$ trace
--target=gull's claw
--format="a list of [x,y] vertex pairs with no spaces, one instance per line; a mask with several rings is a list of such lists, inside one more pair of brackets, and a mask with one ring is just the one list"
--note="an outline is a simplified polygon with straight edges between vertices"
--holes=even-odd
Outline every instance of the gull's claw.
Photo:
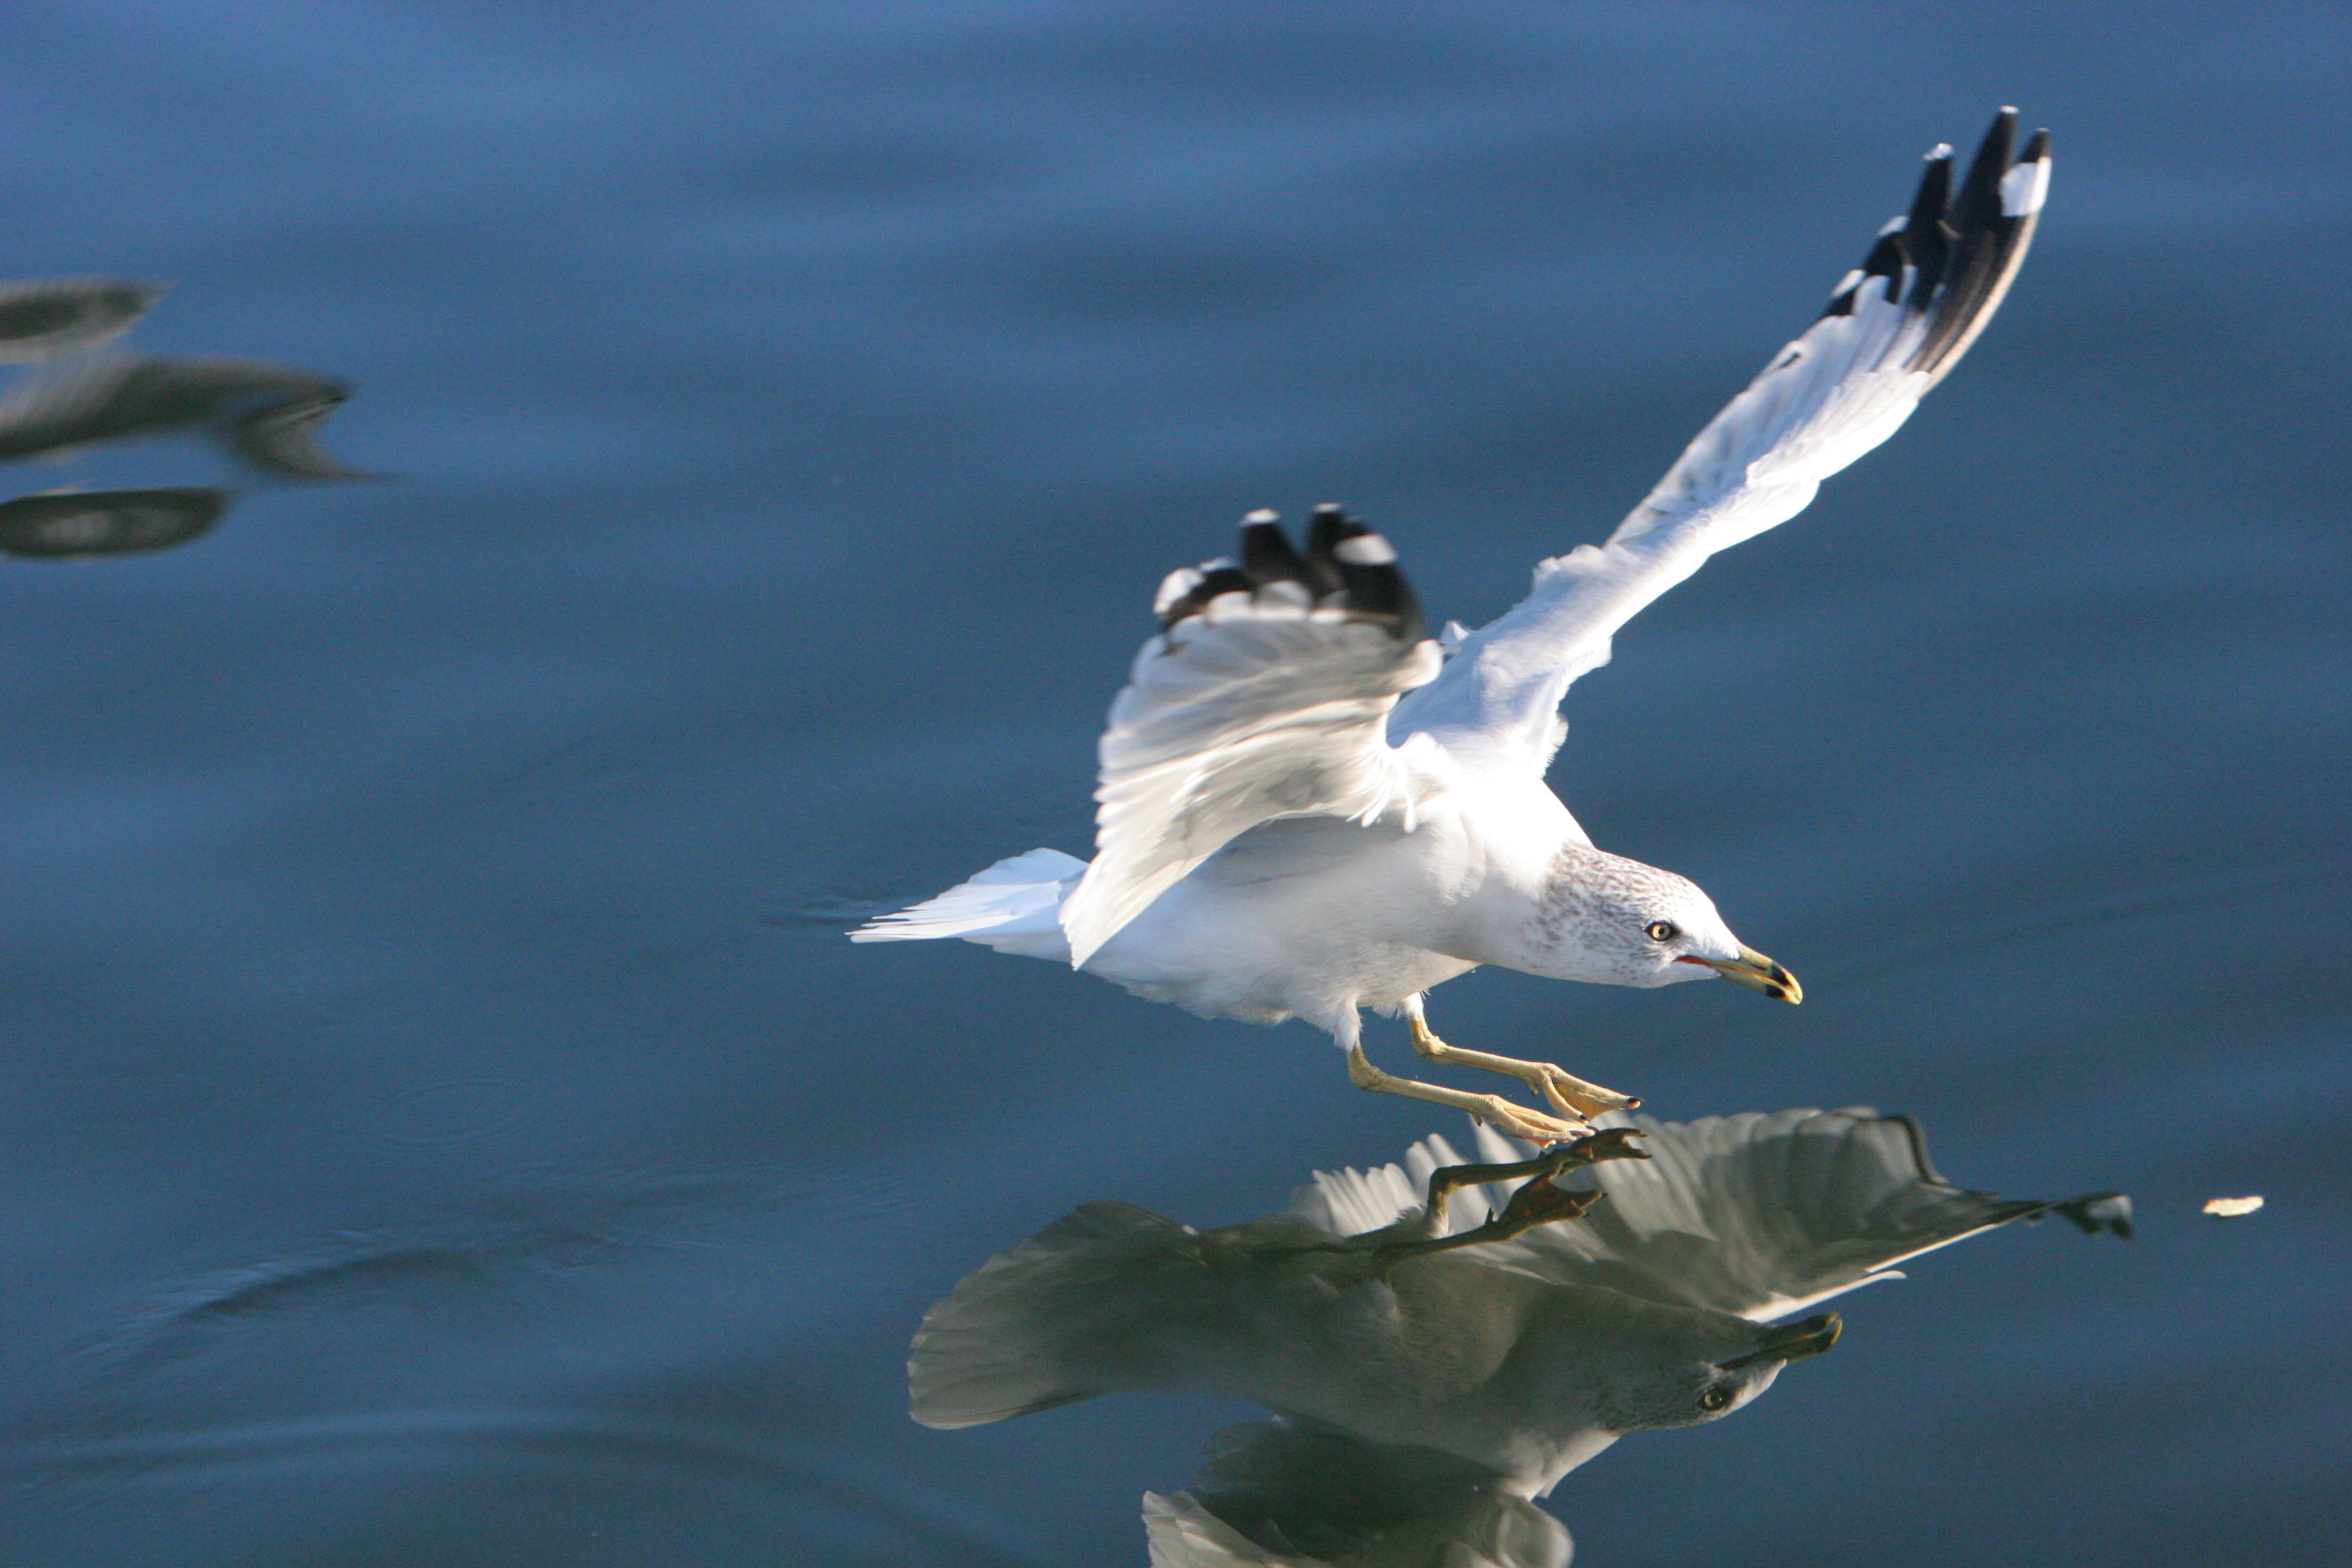
[[1560,1188],[1540,1176],[1520,1187],[1512,1196],[1499,1218],[1501,1225],[1520,1229],[1580,1218],[1605,1194],[1598,1190],[1578,1192]]
[[1642,1100],[1585,1081],[1549,1063],[1529,1064],[1540,1070],[1539,1088],[1557,1110],[1583,1118],[1615,1110],[1631,1110],[1641,1106]]
[[1650,1153],[1631,1141],[1646,1136],[1645,1130],[1634,1127],[1617,1127],[1598,1131],[1571,1145],[1572,1157],[1563,1166],[1585,1165],[1613,1159],[1650,1159]]
[[1496,1095],[1478,1096],[1481,1105],[1470,1113],[1505,1134],[1538,1146],[1559,1144],[1576,1146],[1594,1136],[1594,1129],[1581,1117],[1570,1112],[1568,1118],[1556,1118],[1516,1104]]
[[1455,1109],[1513,1137],[1539,1145],[1571,1142],[1591,1136],[1594,1129],[1581,1117],[1560,1118],[1522,1107],[1496,1095],[1472,1093],[1397,1078],[1372,1065],[1359,1045],[1350,1048],[1348,1064],[1349,1079],[1358,1088],[1375,1092],[1399,1095]]
[[[1402,1005],[1416,1052],[1428,1060],[1463,1065],[1517,1077],[1539,1089],[1554,1109],[1589,1132],[1588,1118],[1611,1110],[1635,1109],[1642,1100],[1581,1079],[1553,1064],[1509,1058],[1454,1047],[1438,1037],[1429,1026],[1423,1003],[1418,995],[1406,998]],[[1515,1131],[1514,1135],[1539,1142],[1546,1140]]]

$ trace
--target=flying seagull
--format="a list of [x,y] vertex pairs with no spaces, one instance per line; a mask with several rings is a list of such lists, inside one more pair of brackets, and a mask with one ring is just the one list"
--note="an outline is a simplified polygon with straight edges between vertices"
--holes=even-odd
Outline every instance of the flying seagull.
[[[2016,112],[2001,110],[1956,190],[1948,145],[1933,149],[1911,209],[1890,222],[1815,321],[1707,426],[1608,540],[1538,563],[1528,597],[1446,651],[1428,638],[1391,543],[1335,507],[1318,508],[1299,552],[1268,511],[1246,519],[1237,556],[1171,574],[1155,605],[1163,626],[1141,649],[1100,744],[1097,855],[1091,863],[1046,848],[1003,860],[935,900],[869,921],[853,941],[961,938],[1013,953],[1055,960],[1209,1017],[1312,1021],[1344,1047],[1357,1085],[1456,1108],[1535,1142],[1579,1137],[1593,1114],[1639,1102],[1543,1063],[1451,1047],[1429,1028],[1422,995],[1433,985],[1489,963],[1550,978],[1648,987],[1718,975],[1792,1004],[1801,994],[1790,972],[1735,937],[1705,892],[1680,876],[1597,849],[1543,779],[1565,730],[1555,710],[1573,679],[1607,661],[1614,631],[1713,554],[1790,519],[1811,501],[1820,482],[1888,438],[1982,331],[2022,260],[2047,189],[2048,133],[2015,151]],[[1554,1113],[1389,1075],[1362,1053],[1360,1008],[1404,1013],[1420,1055],[1523,1078],[1544,1094]]]
[[1595,1138],[1538,1154],[1476,1127],[1477,1165],[1433,1136],[1396,1165],[1318,1174],[1278,1215],[1203,1232],[1125,1204],[1092,1203],[971,1274],[925,1316],[909,1357],[911,1414],[934,1427],[975,1426],[1112,1392],[1204,1391],[1265,1405],[1277,1421],[1220,1433],[1191,1495],[1145,1499],[1155,1546],[1169,1563],[1290,1563],[1299,1558],[1247,1553],[1233,1537],[1310,1549],[1318,1563],[1423,1562],[1356,1549],[1429,1539],[1429,1563],[1475,1561],[1437,1551],[1444,1542],[1517,1538],[1528,1551],[1493,1561],[1554,1561],[1543,1514],[1523,1504],[1630,1432],[1697,1426],[1743,1408],[1770,1388],[1782,1366],[1829,1349],[1842,1327],[1835,1313],[1779,1321],[1859,1287],[1901,1277],[1895,1266],[1990,1228],[2057,1212],[2088,1232],[2128,1232],[2128,1199],[2104,1192],[2055,1203],[2009,1200],[1950,1184],[1930,1164],[1917,1124],[1861,1109],[1754,1113],[1675,1125],[1616,1114]]

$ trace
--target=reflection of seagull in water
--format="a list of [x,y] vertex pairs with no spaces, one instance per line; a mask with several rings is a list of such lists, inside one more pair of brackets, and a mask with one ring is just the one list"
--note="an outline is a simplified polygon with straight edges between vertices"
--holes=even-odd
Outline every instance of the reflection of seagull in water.
[[[1553,978],[1648,987],[1718,974],[1791,1003],[1801,993],[1788,971],[1736,938],[1706,894],[1682,877],[1597,850],[1542,779],[1564,731],[1555,710],[1572,680],[1608,659],[1613,632],[1713,554],[1794,516],[1831,476],[1889,437],[1971,343],[2007,289],[2035,226],[2049,168],[2044,133],[2014,159],[2015,112],[2003,110],[1955,194],[1948,147],[1932,153],[1916,201],[1836,289],[1825,312],[1711,423],[1608,541],[1538,564],[1531,595],[1497,622],[1461,638],[1443,665],[1386,541],[1329,507],[1318,510],[1301,554],[1267,513],[1252,515],[1234,560],[1174,574],[1158,601],[1164,630],[1142,649],[1102,739],[1097,855],[1091,865],[1046,848],[1005,860],[931,901],[869,922],[856,941],[959,937],[1014,953],[1054,959],[1209,1016],[1311,1020],[1348,1048],[1358,1085],[1453,1106],[1536,1141],[1576,1135],[1593,1113],[1638,1102],[1549,1065],[1447,1047],[1423,1019],[1423,991],[1486,963]],[[1541,1089],[1557,1115],[1389,1076],[1361,1053],[1360,1007],[1404,1011],[1421,1055],[1517,1076]]]
[[[2009,1201],[1950,1185],[1930,1166],[1916,1123],[1867,1112],[1792,1110],[1668,1125],[1615,1116],[1616,1128],[1535,1157],[1479,1128],[1480,1165],[1465,1165],[1442,1138],[1426,1139],[1400,1167],[1318,1175],[1282,1215],[1205,1233],[1123,1204],[1092,1203],[969,1277],[927,1315],[909,1359],[913,1415],[935,1427],[972,1426],[1116,1391],[1197,1391],[1255,1400],[1280,1419],[1221,1434],[1192,1493],[1146,1500],[1158,1561],[1172,1564],[1314,1561],[1371,1564],[1565,1562],[1566,1533],[1527,1502],[1629,1431],[1700,1425],[1741,1408],[1769,1388],[1785,1363],[1826,1350],[1840,1330],[1835,1314],[1769,1323],[1893,1274],[1893,1265],[1988,1228],[2057,1210],[2086,1229],[2128,1233],[2128,1200],[2105,1193],[2056,1204]],[[1646,1133],[1647,1162],[1610,1165],[1596,1205],[1594,1161],[1623,1155],[1632,1128]],[[1584,1191],[1559,1192],[1545,1173],[1559,1169]],[[1487,1558],[1440,1555],[1484,1541]]]
[[[316,429],[352,390],[344,383],[298,370],[236,359],[136,357],[97,353],[129,329],[160,297],[159,288],[121,279],[85,278],[0,283],[0,362],[69,362],[40,370],[0,402],[0,460],[58,455],[93,444],[205,426],[250,467],[281,478],[346,480],[372,477],[341,464],[315,443]],[[0,503],[0,553],[58,559],[146,552],[184,543],[208,530],[226,508],[231,493],[213,487],[49,491]]]
[[0,459],[20,458],[94,443],[200,426],[209,428],[236,455],[258,469],[283,477],[310,479],[365,479],[368,475],[342,465],[315,444],[315,433],[327,416],[351,395],[348,383],[259,362],[205,357],[126,359],[40,377],[0,403]]

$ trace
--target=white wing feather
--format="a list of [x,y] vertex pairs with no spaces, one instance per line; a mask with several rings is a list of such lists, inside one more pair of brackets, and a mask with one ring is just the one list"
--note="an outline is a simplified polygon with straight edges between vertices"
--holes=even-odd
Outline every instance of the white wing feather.
[[1386,626],[1338,608],[1308,607],[1302,595],[1237,591],[1220,595],[1142,648],[1100,743],[1097,856],[1061,912],[1076,967],[1158,897],[1232,838],[1282,816],[1323,815],[1373,820],[1393,808],[1410,812],[1444,784],[1444,762],[1426,742],[1394,749],[1386,741],[1388,717],[1400,694],[1434,678],[1441,659],[1433,642],[1401,639]]
[[1712,555],[1791,518],[1811,501],[1819,484],[1888,438],[1962,354],[1996,308],[2023,258],[2048,182],[2047,136],[2039,134],[2013,165],[2014,110],[2002,111],[1948,210],[1949,148],[1937,148],[1912,213],[1888,226],[1864,268],[1847,276],[1825,313],[1716,417],[1608,540],[1538,563],[1530,595],[1496,622],[1466,637],[1439,679],[1398,706],[1391,733],[1429,732],[1466,764],[1544,770],[1558,742],[1553,711],[1577,677],[1608,661],[1613,632]]

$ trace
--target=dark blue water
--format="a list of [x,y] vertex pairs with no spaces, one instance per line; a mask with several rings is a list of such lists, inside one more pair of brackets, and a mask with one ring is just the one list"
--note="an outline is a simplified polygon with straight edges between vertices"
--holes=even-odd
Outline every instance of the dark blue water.
[[[2058,138],[2053,206],[2003,315],[1911,426],[1791,524],[1718,561],[1643,617],[1575,696],[1557,783],[1602,845],[1688,872],[1808,986],[1801,1010],[1720,985],[1623,994],[1482,973],[1439,994],[1449,1037],[1558,1058],[1670,1116],[1860,1102],[1919,1115],[1955,1180],[2028,1196],[2127,1187],[2143,1222],[2127,1248],[2048,1229],[1977,1241],[1852,1304],[1844,1342],[1732,1421],[1621,1444],[1554,1496],[1586,1564],[2316,1563],[2347,1530],[2348,838],[2347,227],[2347,21],[2333,9],[1601,5],[198,5],[14,8],[5,19],[5,277],[107,273],[176,284],[136,337],[144,353],[246,354],[355,382],[328,444],[391,483],[262,487],[184,549],[82,563],[1,562],[5,934],[4,1560],[28,1564],[1087,1564],[1142,1561],[1138,1495],[1181,1485],[1228,1405],[1127,1398],[954,1434],[905,1417],[906,1335],[960,1275],[1085,1198],[1118,1197],[1211,1225],[1268,1209],[1310,1168],[1389,1159],[1440,1121],[1355,1091],[1311,1030],[1210,1024],[963,944],[856,950],[839,928],[1038,843],[1086,850],[1092,742],[1163,570],[1217,550],[1241,510],[1340,500],[1396,536],[1433,612],[1475,623],[1515,598],[1534,559],[1604,532],[1903,204],[1916,156],[2012,100]],[[14,485],[216,482],[211,449],[178,442],[6,469]],[[2198,1205],[2242,1192],[2270,1206],[2223,1225]]]

